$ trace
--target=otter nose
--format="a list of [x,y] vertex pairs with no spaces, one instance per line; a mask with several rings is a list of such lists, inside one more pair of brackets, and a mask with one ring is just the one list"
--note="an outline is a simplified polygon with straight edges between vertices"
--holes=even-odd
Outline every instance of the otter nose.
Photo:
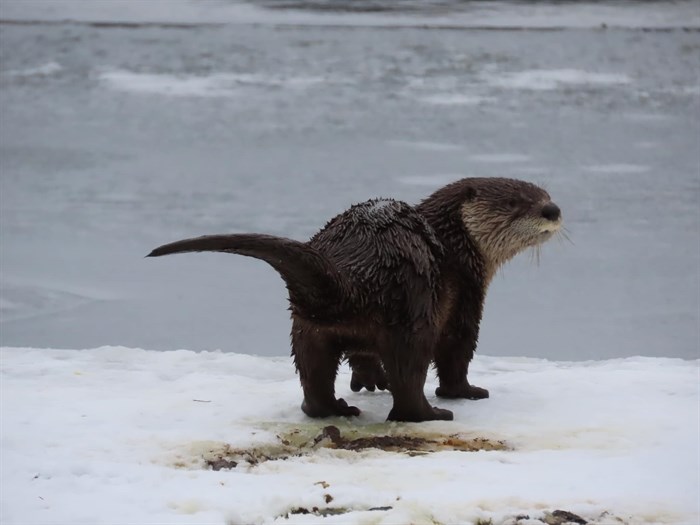
[[557,221],[561,216],[561,212],[559,207],[555,204],[551,202],[543,206],[541,213],[543,218],[553,221]]

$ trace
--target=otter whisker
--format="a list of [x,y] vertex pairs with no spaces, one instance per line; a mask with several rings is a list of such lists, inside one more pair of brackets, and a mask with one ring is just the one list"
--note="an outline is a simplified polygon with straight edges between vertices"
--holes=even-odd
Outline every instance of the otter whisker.
[[574,243],[570,237],[569,237],[568,233],[570,233],[568,229],[564,226],[563,226],[558,230],[557,234],[557,238],[561,240],[562,238],[564,239],[573,245]]
[[539,267],[540,265],[541,247],[540,243],[535,245],[531,247],[533,248],[530,251],[530,259],[535,265]]

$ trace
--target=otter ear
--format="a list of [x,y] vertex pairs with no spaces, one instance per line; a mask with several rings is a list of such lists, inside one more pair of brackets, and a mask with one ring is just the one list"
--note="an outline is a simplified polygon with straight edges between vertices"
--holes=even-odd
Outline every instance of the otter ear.
[[464,200],[465,202],[472,201],[476,199],[478,195],[478,191],[474,188],[472,187],[468,187],[470,188],[467,188],[464,194]]

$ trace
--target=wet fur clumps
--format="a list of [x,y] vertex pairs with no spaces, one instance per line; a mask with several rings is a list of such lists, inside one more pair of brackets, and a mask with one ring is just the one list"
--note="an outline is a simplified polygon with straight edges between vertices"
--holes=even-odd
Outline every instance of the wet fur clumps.
[[358,204],[330,220],[323,229],[306,242],[260,234],[213,235],[179,241],[156,248],[149,256],[198,251],[220,251],[263,259],[280,273],[288,289],[292,322],[292,353],[304,393],[302,409],[310,417],[355,416],[361,411],[335,396],[334,384],[339,363],[347,358],[353,371],[351,389],[389,389],[394,403],[387,419],[401,421],[452,420],[452,412],[429,405],[422,389],[432,362],[439,378],[438,397],[477,399],[488,397],[488,390],[471,385],[467,379],[468,366],[475,352],[486,291],[496,271],[507,261],[526,248],[537,248],[561,229],[561,212],[544,190],[528,182],[502,178],[467,178],[443,187],[416,206],[390,199],[377,199]]

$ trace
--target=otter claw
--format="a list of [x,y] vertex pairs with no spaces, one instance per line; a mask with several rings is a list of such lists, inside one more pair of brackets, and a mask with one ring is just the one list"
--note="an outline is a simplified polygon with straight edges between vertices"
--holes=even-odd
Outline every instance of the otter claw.
[[454,419],[454,416],[452,411],[446,409],[442,409],[437,407],[433,407],[433,411],[436,417],[434,418],[437,420],[450,420],[450,421]]
[[395,421],[418,422],[437,420],[453,420],[454,417],[452,411],[435,407],[429,407],[429,410],[425,410],[418,413],[400,413],[393,407],[387,418],[388,421]]
[[463,383],[458,385],[450,387],[442,386],[438,387],[435,392],[438,397],[449,398],[463,398],[473,400],[485,399],[489,397],[489,391],[483,388],[474,386],[467,383]]
[[353,370],[350,386],[353,392],[359,392],[364,388],[373,393],[376,389],[383,390],[387,389],[387,381],[384,372],[380,367],[374,370],[363,369],[359,371]]
[[336,400],[331,406],[323,406],[310,403],[305,399],[301,405],[302,410],[307,416],[317,418],[322,418],[334,416],[359,416],[361,412],[360,409],[354,406],[350,406],[344,399],[341,398]]
[[346,416],[359,416],[361,412],[359,408],[354,406],[350,406],[344,399],[341,398],[337,400],[336,405],[337,415]]

